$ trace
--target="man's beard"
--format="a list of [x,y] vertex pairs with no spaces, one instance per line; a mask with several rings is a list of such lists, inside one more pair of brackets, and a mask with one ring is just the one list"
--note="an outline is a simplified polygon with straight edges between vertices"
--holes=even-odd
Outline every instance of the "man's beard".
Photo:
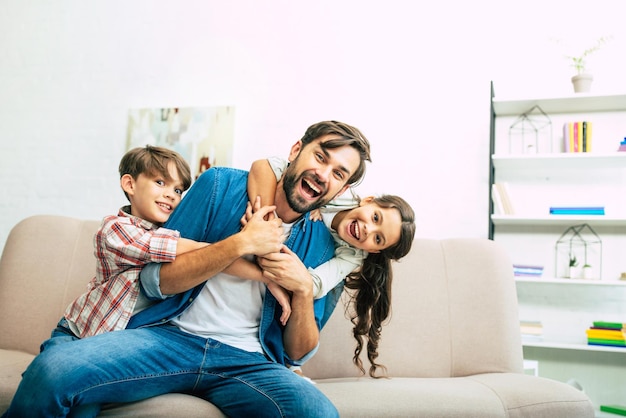
[[298,179],[291,171],[288,167],[283,176],[283,187],[287,201],[291,209],[299,213],[303,214],[319,208],[327,203],[331,199],[327,200],[323,199],[324,195],[323,191],[316,201],[312,202],[301,197],[296,191],[298,183],[302,181],[302,175]]

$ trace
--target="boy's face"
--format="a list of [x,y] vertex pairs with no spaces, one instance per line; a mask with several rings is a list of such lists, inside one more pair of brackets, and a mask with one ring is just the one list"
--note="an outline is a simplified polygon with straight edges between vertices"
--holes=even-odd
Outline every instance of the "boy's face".
[[290,156],[291,163],[286,170],[282,179],[284,191],[288,202],[291,209],[299,213],[304,213],[317,208],[327,203],[333,198],[347,189],[347,181],[358,168],[360,163],[360,157],[357,150],[349,146],[331,149],[325,149],[320,146],[325,141],[334,137],[331,135],[325,135],[302,147],[301,143],[297,143],[292,149]]
[[168,165],[169,179],[160,174],[155,176],[147,174],[140,174],[135,180],[129,174],[122,176],[121,183],[123,189],[128,194],[131,205],[131,213],[132,215],[159,225],[164,223],[181,201],[183,192],[183,186],[174,163],[170,162]]
[[340,217],[337,225],[333,222],[333,227],[341,238],[351,246],[364,250],[371,253],[377,253],[395,244],[399,241],[401,232],[401,216],[399,210],[395,208],[384,208],[373,202],[373,198],[369,197],[362,200],[359,206],[347,212],[344,217]]

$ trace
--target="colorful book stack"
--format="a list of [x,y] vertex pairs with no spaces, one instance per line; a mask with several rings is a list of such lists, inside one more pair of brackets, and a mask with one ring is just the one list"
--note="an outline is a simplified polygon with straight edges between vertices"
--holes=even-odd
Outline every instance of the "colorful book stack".
[[518,265],[513,265],[514,276],[519,277],[541,277],[543,272],[543,266]]
[[526,341],[541,341],[543,338],[543,327],[541,321],[520,320],[520,328],[522,339]]
[[592,146],[592,123],[587,121],[578,121],[574,122],[569,122],[564,124],[564,131],[563,135],[565,152],[591,152]]
[[605,215],[605,208],[602,206],[582,206],[580,207],[550,207],[548,212],[552,215]]
[[588,345],[614,346],[617,347],[626,347],[626,340],[625,336],[626,330],[626,324],[622,323],[598,321],[594,321],[593,326],[586,330]]

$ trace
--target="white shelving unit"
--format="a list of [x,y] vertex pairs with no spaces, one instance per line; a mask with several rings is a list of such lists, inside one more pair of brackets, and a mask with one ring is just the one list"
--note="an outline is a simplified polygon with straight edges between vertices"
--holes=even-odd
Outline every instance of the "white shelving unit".
[[[490,183],[506,183],[514,210],[512,214],[495,213],[490,191],[489,237],[506,248],[514,264],[540,265],[545,268],[541,278],[516,278],[521,320],[542,321],[544,333],[542,340],[523,340],[525,359],[538,361],[538,375],[563,381],[574,379],[582,385],[598,410],[600,404],[620,404],[626,394],[626,348],[587,345],[585,330],[595,321],[626,322],[626,281],[618,280],[626,269],[626,152],[616,152],[620,142],[626,135],[626,94],[604,95],[578,94],[565,97],[502,99],[494,95],[492,86],[492,104],[490,160]],[[594,280],[557,278],[556,241],[569,226],[588,224],[602,239],[601,264],[601,277]],[[550,120],[550,135],[545,136],[550,143],[537,147],[535,154],[521,154],[509,134],[509,128],[527,111],[538,105]],[[593,147],[590,153],[563,153],[563,123],[582,120],[593,121]],[[605,215],[578,216],[550,215],[550,206],[605,206]]]

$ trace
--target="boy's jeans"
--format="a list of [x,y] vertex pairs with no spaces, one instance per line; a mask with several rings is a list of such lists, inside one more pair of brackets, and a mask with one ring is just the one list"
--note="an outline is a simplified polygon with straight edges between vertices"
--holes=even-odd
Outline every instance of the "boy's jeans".
[[[230,416],[281,417],[337,417],[338,413],[333,405],[316,387],[282,365],[268,361],[262,354],[243,351],[211,339],[206,339],[185,333],[172,325],[117,331],[65,343],[53,344],[54,337],[45,343],[45,348],[27,369],[6,417],[39,416],[43,417],[76,416],[92,416],[98,411],[97,404],[135,401],[170,392],[187,393],[210,401]],[[78,405],[93,406],[74,408]]]

